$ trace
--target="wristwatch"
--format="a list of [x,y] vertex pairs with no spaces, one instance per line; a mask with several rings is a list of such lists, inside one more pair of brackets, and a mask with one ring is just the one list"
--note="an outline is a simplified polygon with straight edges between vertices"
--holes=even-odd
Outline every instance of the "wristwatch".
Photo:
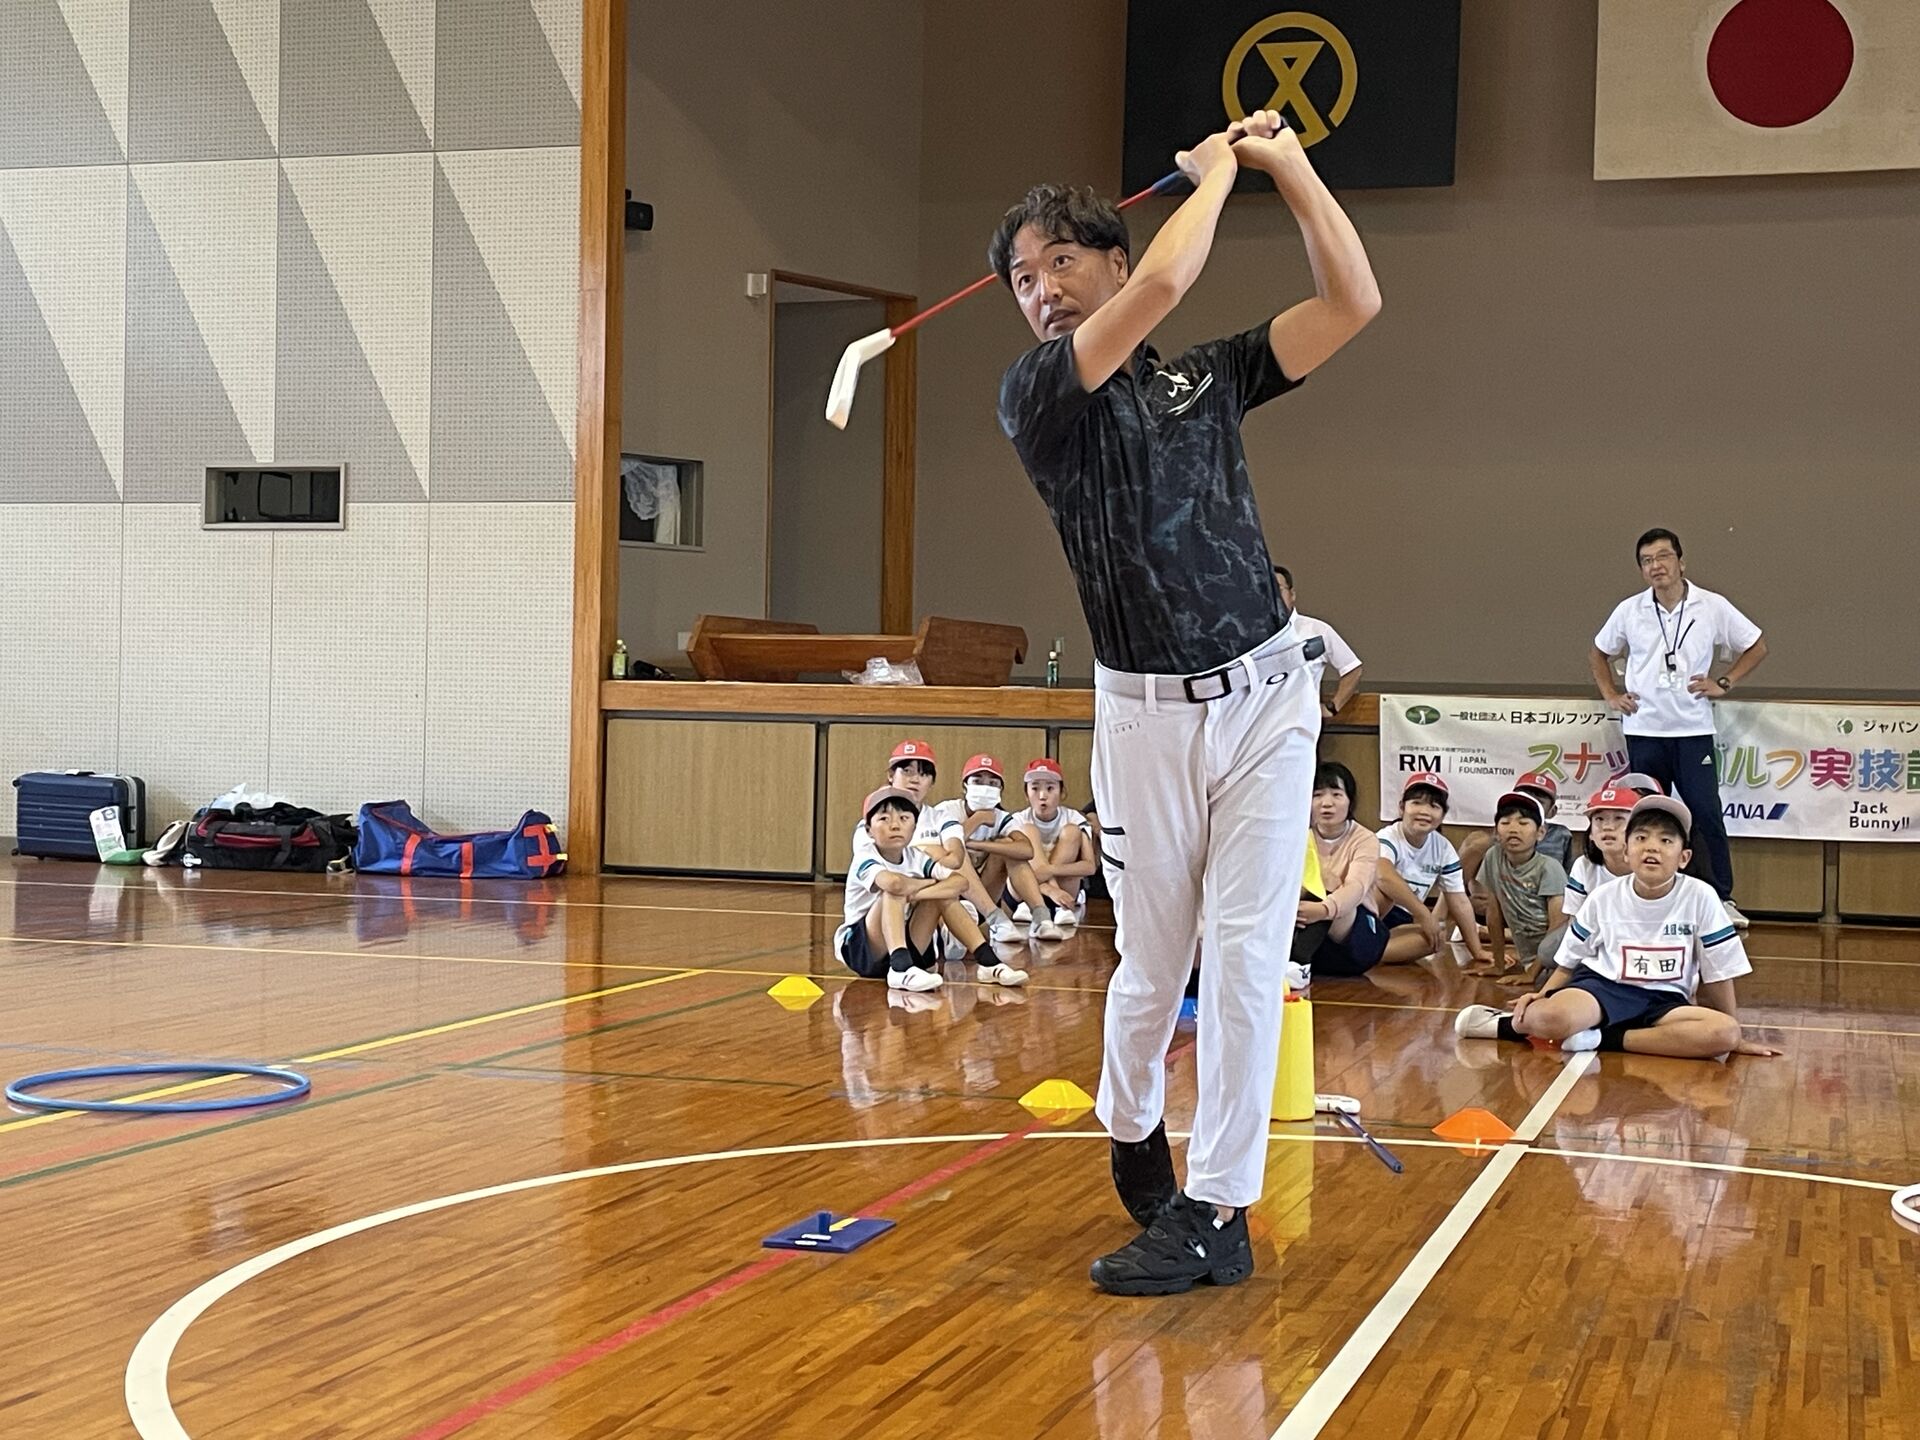
[[1731,691],[1733,687],[1733,683],[1730,678],[1724,676],[1718,678],[1716,682],[1723,693],[1727,693]]

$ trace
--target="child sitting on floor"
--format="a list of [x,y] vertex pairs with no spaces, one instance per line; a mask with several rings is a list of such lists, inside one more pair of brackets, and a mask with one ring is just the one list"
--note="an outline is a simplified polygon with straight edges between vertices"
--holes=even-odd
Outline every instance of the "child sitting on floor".
[[920,992],[939,988],[943,983],[933,951],[937,930],[942,924],[969,949],[982,983],[1015,986],[1025,983],[1027,974],[999,961],[959,899],[965,890],[964,877],[910,846],[919,814],[918,804],[907,790],[884,786],[868,795],[862,809],[871,849],[856,859],[846,881],[843,924],[835,935],[834,952],[848,968],[864,978],[886,978],[889,989]]
[[[1560,922],[1567,877],[1560,865],[1537,849],[1547,824],[1544,810],[1536,796],[1516,790],[1503,795],[1497,803],[1493,847],[1484,856],[1480,876],[1486,888],[1490,961],[1465,973],[1500,978],[1502,984],[1529,983],[1538,964],[1540,943]],[[1506,932],[1511,930],[1516,958],[1510,965],[1506,957]]]
[[1734,1053],[1776,1056],[1778,1049],[1742,1039],[1733,980],[1752,971],[1737,931],[1712,887],[1683,874],[1693,817],[1683,802],[1652,795],[1634,805],[1627,826],[1628,876],[1604,884],[1588,896],[1559,953],[1559,967],[1543,994],[1523,996],[1510,1015],[1487,1005],[1469,1005],[1456,1016],[1456,1033],[1465,1038],[1544,1039],[1574,1051],[1604,1048],[1681,1058],[1712,1058]]
[[1012,914],[1016,923],[1034,920],[1033,939],[1064,939],[1084,918],[1086,884],[1097,868],[1089,822],[1084,814],[1064,805],[1064,774],[1058,762],[1043,756],[1028,762],[1023,781],[1030,806],[1012,816],[1012,829],[1025,835],[1033,848],[1032,869],[1049,913],[1036,912],[1024,900]]

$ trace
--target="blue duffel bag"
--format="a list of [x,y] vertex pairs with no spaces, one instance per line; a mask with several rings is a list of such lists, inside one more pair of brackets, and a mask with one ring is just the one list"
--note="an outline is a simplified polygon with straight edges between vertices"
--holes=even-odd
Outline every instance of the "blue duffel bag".
[[361,872],[433,877],[533,879],[562,874],[567,859],[549,815],[528,810],[511,829],[463,835],[438,835],[417,818],[404,800],[362,805],[358,815],[358,837],[354,853],[354,867]]

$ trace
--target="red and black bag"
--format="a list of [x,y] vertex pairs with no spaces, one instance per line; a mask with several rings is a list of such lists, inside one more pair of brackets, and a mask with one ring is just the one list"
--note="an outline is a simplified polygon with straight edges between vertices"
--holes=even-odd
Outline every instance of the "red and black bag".
[[354,824],[343,814],[328,816],[309,809],[282,803],[261,811],[243,803],[230,810],[208,808],[197,812],[189,826],[181,862],[187,868],[322,872],[351,854],[355,836]]

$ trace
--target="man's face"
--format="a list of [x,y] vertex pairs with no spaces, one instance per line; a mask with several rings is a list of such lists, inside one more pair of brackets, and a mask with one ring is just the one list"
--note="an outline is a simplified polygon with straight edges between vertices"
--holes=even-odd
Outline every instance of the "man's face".
[[1289,612],[1296,610],[1297,606],[1294,588],[1277,568],[1274,573],[1280,596],[1283,603]]
[[1676,551],[1671,541],[1661,539],[1648,543],[1639,553],[1639,563],[1643,576],[1652,587],[1658,588],[1678,582],[1685,574],[1685,562]]
[[1036,818],[1042,821],[1050,821],[1058,811],[1062,796],[1062,787],[1059,781],[1051,779],[1035,779],[1025,781],[1025,789],[1031,807]]
[[1044,341],[1071,333],[1087,317],[1116,295],[1128,276],[1127,260],[1121,250],[1099,251],[1068,241],[1058,240],[1031,224],[1015,234],[1009,266],[1009,281],[1015,298],[1038,339]]

